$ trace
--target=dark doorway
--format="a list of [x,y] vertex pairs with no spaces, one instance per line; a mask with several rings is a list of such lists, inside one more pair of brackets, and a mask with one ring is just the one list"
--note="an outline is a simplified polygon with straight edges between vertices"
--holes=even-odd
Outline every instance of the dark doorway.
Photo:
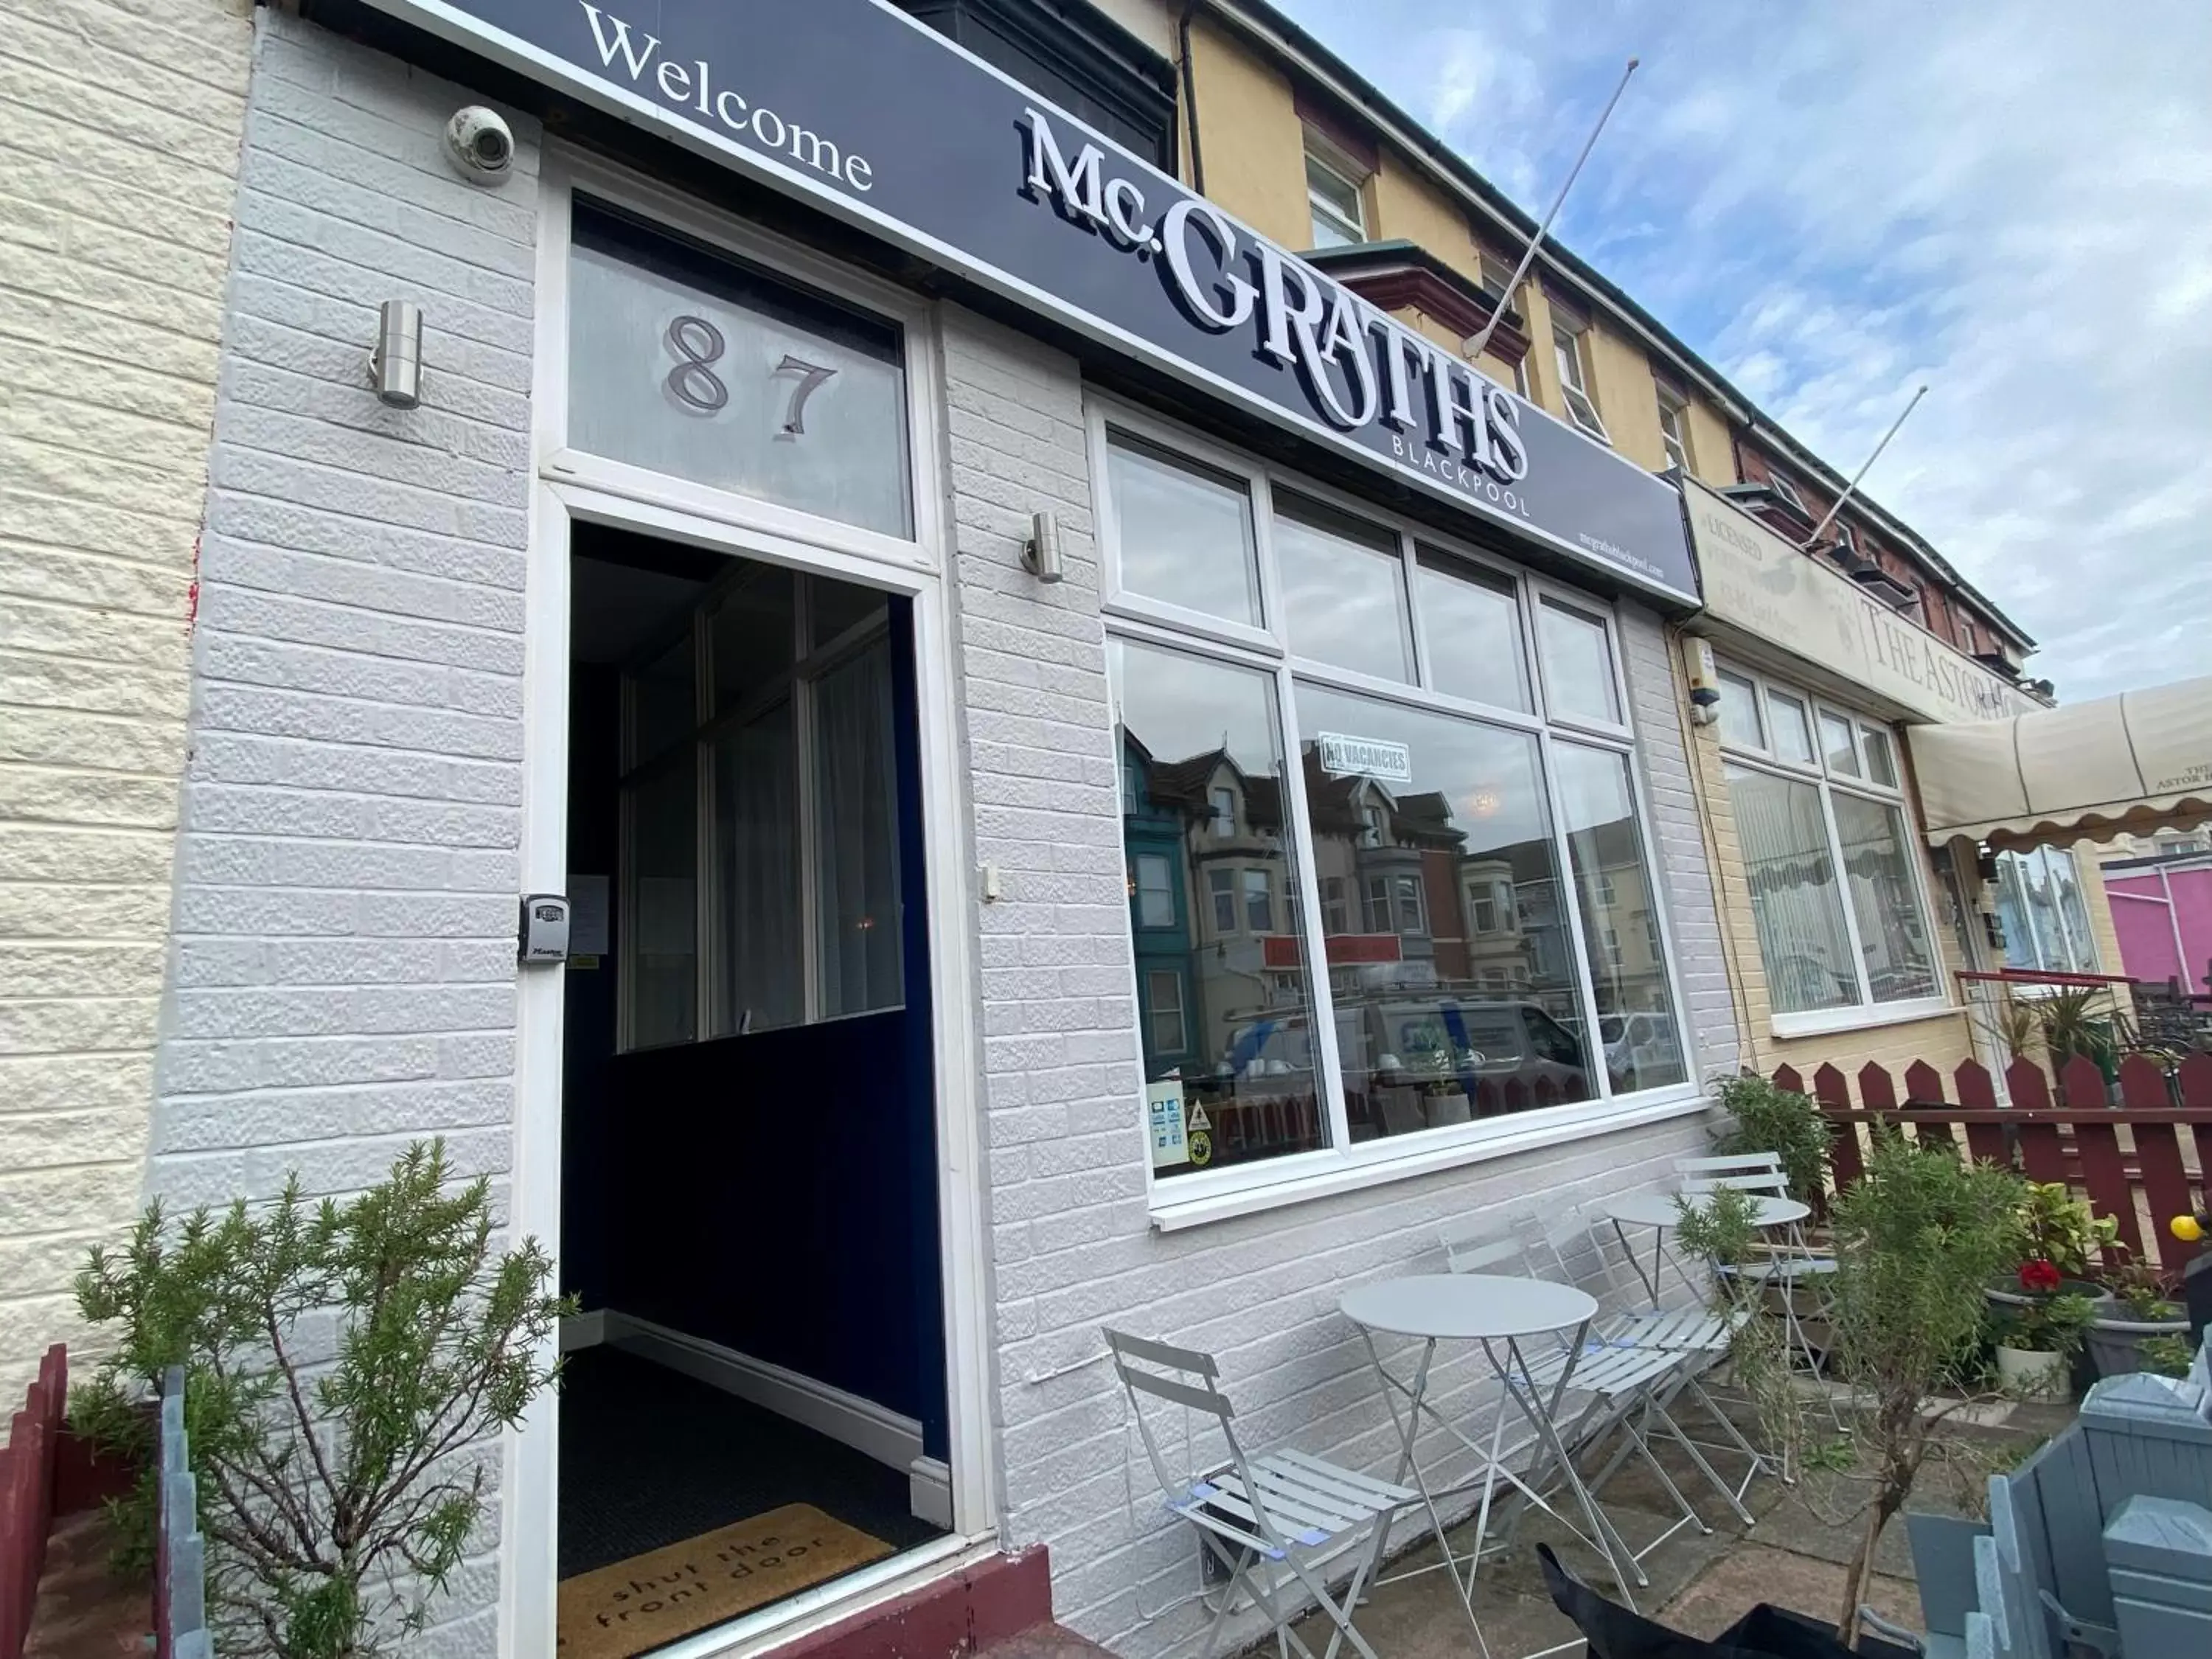
[[[592,1658],[643,1651],[934,1536],[950,1526],[936,1142],[910,604],[862,586],[580,524],[573,539],[568,836],[573,936],[565,991],[562,1264],[586,1313],[563,1337],[569,1370],[562,1413],[559,1544],[563,1648],[586,1596],[605,1603],[580,1649]],[[631,1623],[621,1582],[702,1571],[678,1559],[694,1545],[738,1577]],[[785,1548],[803,1524],[827,1528],[812,1550]]]

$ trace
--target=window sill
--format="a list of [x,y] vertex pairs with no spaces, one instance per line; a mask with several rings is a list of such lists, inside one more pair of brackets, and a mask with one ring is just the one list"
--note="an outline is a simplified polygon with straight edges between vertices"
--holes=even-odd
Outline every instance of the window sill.
[[1558,1109],[1555,1114],[1529,1114],[1531,1121],[1499,1130],[1486,1123],[1476,1134],[1439,1135],[1436,1144],[1399,1150],[1384,1142],[1367,1142],[1318,1169],[1310,1168],[1283,1178],[1178,1198],[1155,1190],[1149,1220],[1157,1232],[1174,1231],[1481,1162],[1510,1157],[1700,1112],[1709,1104],[1702,1088],[1685,1084],[1626,1103]]
[[1776,1039],[1786,1039],[1825,1035],[1924,1021],[1960,1012],[1959,1008],[1944,998],[1936,997],[1871,1007],[1859,1006],[1799,1013],[1777,1013],[1770,1017],[1770,1034]]

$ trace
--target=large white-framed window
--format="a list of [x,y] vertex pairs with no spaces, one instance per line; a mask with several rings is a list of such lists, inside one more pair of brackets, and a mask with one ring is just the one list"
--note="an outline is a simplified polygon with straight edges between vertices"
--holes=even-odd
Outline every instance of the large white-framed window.
[[1773,1030],[1784,1037],[1934,1014],[1948,1008],[1918,836],[1900,787],[1893,737],[1886,724],[1738,665],[1722,665],[1720,731],[1728,786],[1766,981]]
[[1997,902],[2008,968],[2052,973],[2099,973],[2098,954],[2073,853],[2068,848],[2045,846],[2022,852],[2008,850],[1997,854]]
[[[1613,607],[1189,434],[1110,398],[1094,398],[1090,412],[1115,714],[1133,893],[1141,860],[1172,857],[1200,926],[1177,941],[1133,927],[1140,1030],[1165,1026],[1147,991],[1174,969],[1188,1052],[1171,1057],[1147,1036],[1141,1046],[1146,1089],[1200,1127],[1192,1161],[1152,1170],[1156,1216],[1235,1194],[1299,1195],[1364,1172],[1430,1166],[1695,1097],[1660,884],[1654,868]],[[1209,504],[1202,526],[1156,507],[1189,493]],[[1214,800],[1226,793],[1242,803],[1235,836],[1219,835]],[[1187,566],[1209,566],[1211,586],[1197,596]]]

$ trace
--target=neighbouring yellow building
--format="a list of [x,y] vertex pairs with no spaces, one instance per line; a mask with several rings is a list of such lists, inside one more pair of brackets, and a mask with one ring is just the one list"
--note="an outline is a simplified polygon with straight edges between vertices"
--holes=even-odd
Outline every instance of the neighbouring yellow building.
[[[1743,1062],[1749,1067],[1934,1064],[2002,1058],[1968,999],[1993,996],[1960,971],[2119,972],[2117,943],[2095,859],[2057,848],[1990,856],[1967,842],[1933,848],[1923,834],[1902,726],[1982,718],[2045,706],[2051,689],[2021,672],[2033,642],[1908,526],[1863,495],[1844,496],[1844,481],[1605,277],[1556,243],[1542,246],[1526,280],[1507,295],[1534,224],[1456,155],[1297,26],[1262,3],[1213,0],[1186,7],[1109,0],[1101,9],[1171,63],[1179,108],[1177,160],[1183,179],[1437,343],[1462,349],[1489,329],[1477,367],[1643,467],[1681,477],[1709,608],[1675,632],[1684,720]],[[1699,652],[1711,653],[1722,696],[1712,724],[1691,724],[1689,694]]]

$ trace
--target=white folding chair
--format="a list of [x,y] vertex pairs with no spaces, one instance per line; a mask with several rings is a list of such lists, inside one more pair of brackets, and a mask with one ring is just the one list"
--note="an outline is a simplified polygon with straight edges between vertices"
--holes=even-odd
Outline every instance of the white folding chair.
[[[1659,1350],[1635,1352],[1602,1340],[1593,1327],[1577,1348],[1571,1333],[1527,1340],[1525,1383],[1535,1397],[1529,1404],[1546,1409],[1568,1464],[1555,1472],[1552,1455],[1541,1447],[1522,1484],[1524,1492],[1541,1493],[1556,1472],[1568,1482],[1602,1535],[1591,1542],[1612,1559],[1616,1583],[1625,1599],[1633,1600],[1626,1580],[1649,1585],[1640,1560],[1686,1524],[1710,1532],[1648,1448],[1649,1409],[1661,1388],[1682,1368],[1681,1356]],[[1678,1504],[1678,1519],[1639,1549],[1625,1539],[1572,1462],[1617,1433],[1625,1435],[1625,1453],[1642,1455]],[[1455,1273],[1502,1271],[1573,1284],[1557,1250],[1532,1218],[1507,1220],[1471,1220],[1448,1226],[1441,1235],[1449,1268]],[[1503,1401],[1493,1431],[1492,1462],[1512,1459],[1531,1442],[1510,1449],[1497,1443],[1504,1413]],[[1480,1560],[1489,1519],[1486,1499],[1477,1518],[1476,1559]],[[1520,1516],[1507,1522],[1499,1547],[1510,1540]]]
[[[1212,1355],[1104,1328],[1103,1332],[1168,1510],[1193,1524],[1201,1542],[1228,1573],[1200,1659],[1211,1659],[1242,1592],[1273,1622],[1279,1653],[1314,1656],[1291,1625],[1298,1609],[1284,1597],[1302,1585],[1334,1627],[1323,1659],[1333,1659],[1346,1640],[1365,1659],[1376,1659],[1372,1648],[1353,1626],[1352,1615],[1372,1560],[1377,1560],[1397,1510],[1419,1500],[1418,1493],[1286,1448],[1249,1457],[1233,1431],[1231,1403],[1218,1385],[1218,1368]],[[1146,1409],[1146,1398],[1203,1413],[1225,1442],[1227,1462],[1208,1472],[1175,1474]],[[1371,1534],[1376,1549],[1357,1551],[1354,1571],[1340,1599],[1331,1598],[1318,1565]]]
[[[1718,1311],[1698,1300],[1674,1308],[1653,1309],[1645,1298],[1646,1285],[1618,1229],[1607,1221],[1592,1222],[1580,1213],[1563,1228],[1559,1254],[1583,1288],[1597,1298],[1601,1312],[1592,1334],[1617,1347],[1655,1350],[1680,1356],[1682,1367],[1661,1390],[1659,1401],[1675,1440],[1747,1527],[1755,1521],[1742,1502],[1745,1492],[1768,1462],[1707,1392],[1703,1378],[1731,1353],[1735,1332],[1753,1316],[1747,1310]],[[1718,1425],[1725,1443],[1701,1442],[1688,1434],[1671,1413],[1678,1398],[1685,1395]],[[1742,1457],[1747,1468],[1741,1481],[1731,1485],[1718,1474],[1704,1454],[1711,1450]],[[1601,1485],[1626,1455],[1625,1447],[1594,1484]]]
[[[1799,1285],[1814,1286],[1838,1271],[1836,1260],[1813,1253],[1799,1224],[1792,1223],[1783,1229],[1783,1243],[1759,1261],[1742,1265],[1713,1264],[1713,1271],[1724,1276],[1745,1274],[1782,1291],[1781,1302],[1790,1348],[1803,1357],[1808,1370],[1817,1377],[1822,1370],[1821,1358],[1803,1328],[1794,1292]],[[1760,1152],[1681,1159],[1675,1164],[1683,1195],[1692,1200],[1730,1188],[1782,1200],[1791,1197],[1778,1152]]]

